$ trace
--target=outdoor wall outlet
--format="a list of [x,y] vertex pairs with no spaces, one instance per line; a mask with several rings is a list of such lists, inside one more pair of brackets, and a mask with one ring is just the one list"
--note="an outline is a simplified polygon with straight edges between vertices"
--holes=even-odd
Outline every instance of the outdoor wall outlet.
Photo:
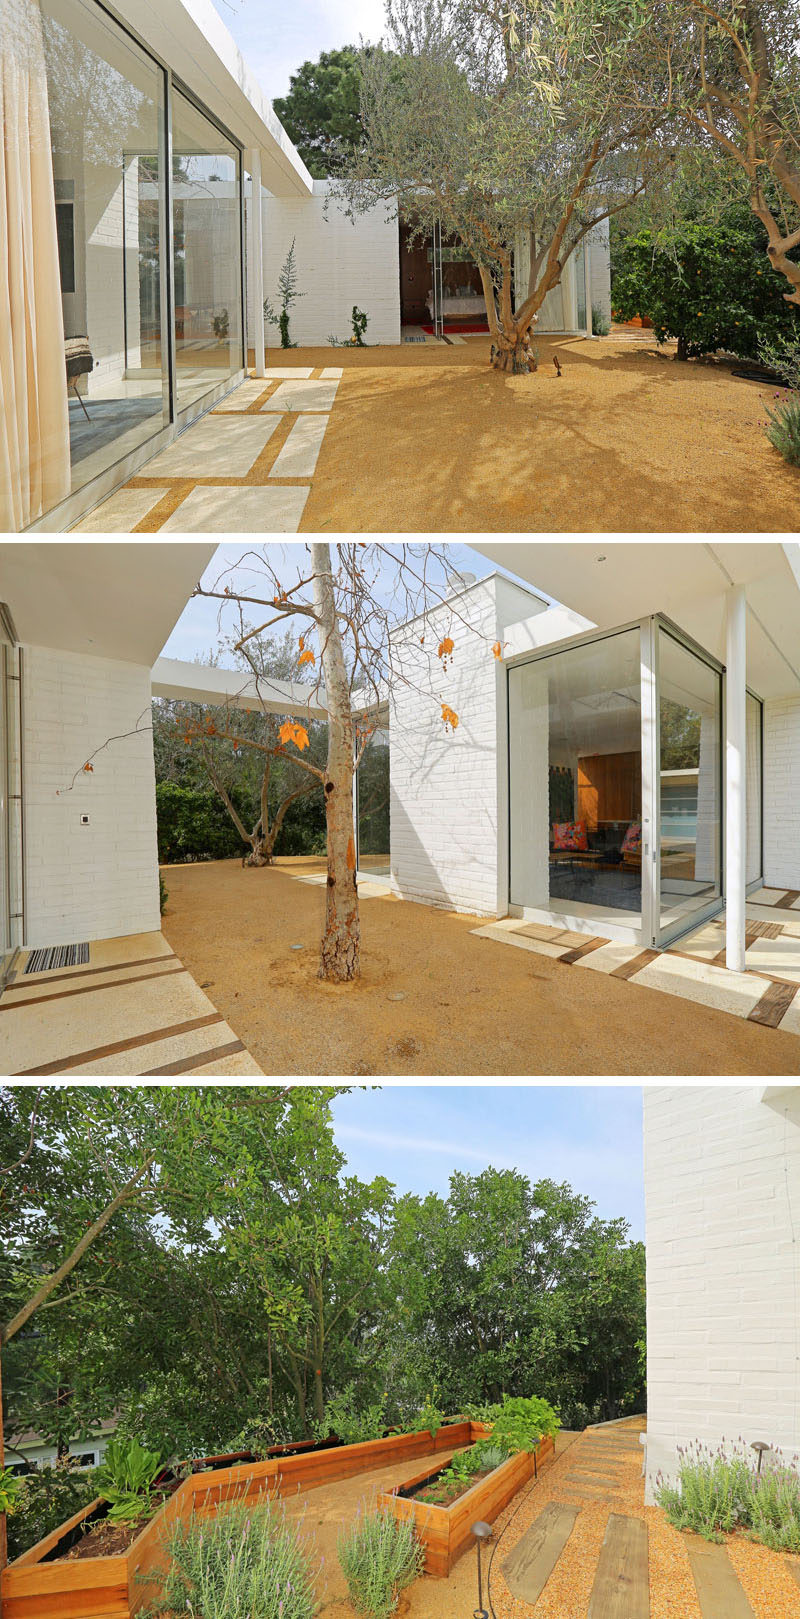
[[89,814],[81,814],[80,821],[82,826],[88,826],[90,823],[90,818]]

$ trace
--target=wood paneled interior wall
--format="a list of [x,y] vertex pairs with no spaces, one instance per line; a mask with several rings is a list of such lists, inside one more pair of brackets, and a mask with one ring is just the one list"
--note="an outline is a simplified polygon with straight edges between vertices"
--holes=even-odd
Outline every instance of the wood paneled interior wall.
[[578,757],[578,818],[585,821],[589,831],[596,831],[599,823],[606,822],[631,821],[639,816],[641,807],[641,751]]

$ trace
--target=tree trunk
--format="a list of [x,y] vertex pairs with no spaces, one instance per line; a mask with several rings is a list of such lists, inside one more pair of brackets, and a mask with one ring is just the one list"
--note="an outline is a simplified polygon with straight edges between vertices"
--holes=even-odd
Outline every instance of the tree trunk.
[[491,353],[491,362],[494,369],[512,375],[526,374],[537,369],[537,363],[530,344],[529,331],[521,334],[514,332],[508,340],[504,338],[498,343],[493,343]]
[[687,340],[685,335],[680,334],[677,340],[677,349],[676,358],[680,361],[684,361],[688,359],[688,351]]
[[330,982],[347,982],[360,976],[360,924],[356,875],[356,855],[353,807],[354,741],[349,685],[336,610],[330,547],[326,541],[311,545],[314,574],[314,598],[319,624],[320,654],[328,707],[328,752],[324,787],[327,837],[327,896],[325,926],[321,946],[319,976]]
[[257,830],[252,835],[252,847],[250,853],[243,857],[242,865],[248,867],[260,867],[273,865],[273,857],[274,839]]

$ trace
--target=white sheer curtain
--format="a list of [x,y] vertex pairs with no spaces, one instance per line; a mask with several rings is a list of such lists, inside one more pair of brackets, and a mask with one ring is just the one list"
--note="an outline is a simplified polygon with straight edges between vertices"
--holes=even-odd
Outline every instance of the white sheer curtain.
[[0,121],[3,125],[0,152],[0,531],[19,532],[70,492],[69,424],[64,355],[64,341],[46,74],[39,0],[0,0]]

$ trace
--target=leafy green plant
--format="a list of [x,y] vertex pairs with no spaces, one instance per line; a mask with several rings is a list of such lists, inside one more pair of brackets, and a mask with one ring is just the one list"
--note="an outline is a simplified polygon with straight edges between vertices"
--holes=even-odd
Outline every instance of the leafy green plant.
[[423,1405],[415,1415],[403,1424],[402,1431],[407,1433],[420,1432],[430,1432],[433,1439],[444,1424],[444,1412],[434,1404],[432,1395],[426,1395]]
[[605,336],[609,335],[611,328],[611,324],[609,319],[599,305],[593,304],[591,309],[592,321],[592,335]]
[[410,1521],[401,1522],[386,1514],[377,1511],[363,1515],[359,1513],[354,1524],[340,1534],[338,1544],[339,1560],[347,1581],[350,1600],[358,1612],[368,1615],[370,1619],[388,1619],[397,1607],[398,1592],[421,1574],[424,1563],[424,1554]]
[[739,1526],[749,1526],[755,1477],[748,1456],[741,1452],[711,1452],[700,1444],[679,1450],[678,1485],[663,1481],[660,1475],[656,1478],[655,1497],[670,1522],[678,1529],[690,1529],[707,1540],[716,1541]]
[[339,1394],[326,1402],[324,1418],[314,1424],[314,1436],[320,1440],[334,1434],[346,1444],[360,1443],[382,1437],[388,1425],[385,1406],[388,1397],[385,1392],[378,1401],[366,1406],[359,1406],[355,1392],[355,1385],[351,1383]]
[[264,300],[263,310],[265,321],[279,328],[282,348],[287,349],[297,347],[290,335],[290,314],[293,304],[304,295],[297,290],[298,276],[295,258],[295,239],[294,237],[278,276],[278,294],[280,305],[279,313],[275,312],[268,298]]
[[471,1484],[478,1474],[484,1474],[492,1471],[508,1459],[509,1452],[505,1447],[490,1440],[483,1440],[463,1451],[456,1452],[447,1467],[442,1469],[437,1478],[418,1497],[421,1501],[434,1503],[446,1500],[460,1493]]
[[133,1523],[149,1515],[153,1507],[152,1485],[161,1465],[161,1456],[156,1452],[146,1450],[135,1437],[129,1440],[115,1438],[108,1443],[104,1459],[96,1475],[98,1494],[110,1503],[109,1518],[112,1522]]
[[156,1576],[162,1585],[159,1599],[151,1611],[184,1613],[198,1619],[298,1619],[311,1619],[316,1609],[313,1572],[298,1529],[288,1525],[281,1508],[271,1502],[251,1508],[242,1502],[220,1512],[212,1519],[180,1521],[173,1525],[163,1540],[170,1562],[165,1576]]
[[791,336],[773,342],[763,341],[759,347],[759,357],[764,364],[771,369],[785,386],[800,393],[800,336]]
[[770,441],[790,466],[800,467],[800,396],[785,395],[775,408],[767,407],[766,411],[769,421],[765,431]]
[[509,1453],[534,1450],[543,1436],[555,1436],[560,1426],[558,1414],[548,1401],[538,1398],[506,1397],[499,1414],[492,1422],[492,1441],[505,1447]]
[[350,340],[351,344],[358,346],[366,346],[364,343],[364,335],[366,331],[369,317],[354,304],[351,316],[352,336]]
[[794,1467],[778,1467],[769,1469],[757,1477],[751,1499],[750,1522],[752,1537],[774,1550],[800,1554],[800,1478]]
[[160,913],[163,917],[165,911],[166,905],[169,895],[165,885],[162,873],[159,871],[159,895]]
[[65,1457],[54,1465],[45,1464],[17,1478],[18,1491],[13,1513],[8,1520],[8,1558],[16,1558],[97,1497],[94,1471],[78,1467],[73,1457]]
[[223,341],[227,340],[229,333],[229,313],[226,307],[219,314],[215,314],[212,321],[214,334],[219,341]]
[[9,1467],[2,1466],[0,1470],[0,1514],[5,1513],[11,1516],[16,1511],[21,1491],[21,1478]]

